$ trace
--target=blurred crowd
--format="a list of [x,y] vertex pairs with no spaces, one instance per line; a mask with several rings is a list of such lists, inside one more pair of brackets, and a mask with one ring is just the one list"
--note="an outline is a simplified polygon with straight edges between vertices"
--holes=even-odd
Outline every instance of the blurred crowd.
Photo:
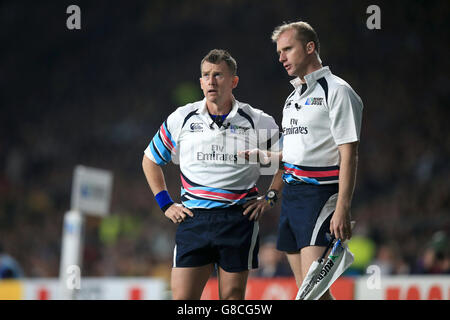
[[[368,30],[365,25],[368,2],[334,1],[301,2],[284,0],[264,3],[249,0],[205,1],[159,1],[114,5],[106,1],[80,2],[83,29],[70,32],[65,26],[66,8],[70,3],[5,1],[0,4],[0,17],[3,48],[0,53],[1,116],[0,121],[0,245],[0,277],[58,277],[63,215],[69,210],[73,169],[78,164],[111,170],[115,174],[110,216],[103,218],[87,216],[82,271],[83,276],[169,276],[176,228],[160,211],[146,183],[141,167],[142,153],[159,126],[175,107],[202,98],[198,83],[200,59],[212,48],[226,48],[237,59],[240,82],[235,92],[236,98],[271,113],[280,125],[282,103],[291,90],[289,79],[280,66],[270,36],[272,29],[284,21],[307,20],[316,28],[321,42],[323,64],[350,83],[363,100],[364,107],[357,182],[352,213],[356,224],[350,246],[356,257],[349,274],[364,274],[369,265],[378,265],[384,274],[441,274],[450,272],[450,136],[447,122],[450,118],[448,43],[449,33],[449,1],[401,1],[381,3],[382,30]],[[291,275],[285,256],[276,250],[274,242],[280,207],[278,203],[260,222],[260,268],[251,275],[269,277]],[[171,197],[178,199],[180,188],[178,167],[170,163],[164,168]],[[262,177],[257,187],[264,193],[270,181],[270,177]]]

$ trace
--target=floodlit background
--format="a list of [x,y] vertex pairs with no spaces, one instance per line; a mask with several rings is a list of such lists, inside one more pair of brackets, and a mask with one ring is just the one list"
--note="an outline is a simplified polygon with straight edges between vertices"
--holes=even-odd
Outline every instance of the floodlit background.
[[[280,125],[283,102],[292,89],[287,75],[279,62],[270,36],[273,29],[284,21],[306,20],[315,28],[320,38],[322,63],[348,82],[363,99],[364,107],[357,183],[352,212],[357,223],[350,246],[357,258],[348,276],[363,275],[370,264],[378,265],[384,275],[449,274],[450,197],[449,72],[449,1],[262,1],[240,0],[214,1],[105,1],[21,1],[3,1],[0,5],[0,111],[0,231],[1,261],[6,265],[6,254],[17,262],[10,272],[3,268],[3,277],[56,278],[59,273],[63,214],[69,210],[73,170],[77,164],[110,170],[115,174],[110,215],[104,218],[87,217],[82,272],[83,277],[169,277],[176,227],[160,211],[145,180],[141,167],[143,152],[160,125],[176,107],[203,98],[198,82],[200,61],[211,48],[227,49],[238,62],[239,85],[234,93],[237,98],[272,115]],[[291,276],[285,258],[273,248],[280,207],[279,203],[260,223],[261,248],[260,253],[261,267],[252,277]],[[179,168],[171,164],[164,168],[169,190],[174,199],[179,199]],[[81,30],[66,29],[67,7],[75,3],[81,8]],[[381,7],[381,30],[368,30],[366,9],[372,3]],[[261,192],[265,192],[271,177],[262,177],[258,184]]]

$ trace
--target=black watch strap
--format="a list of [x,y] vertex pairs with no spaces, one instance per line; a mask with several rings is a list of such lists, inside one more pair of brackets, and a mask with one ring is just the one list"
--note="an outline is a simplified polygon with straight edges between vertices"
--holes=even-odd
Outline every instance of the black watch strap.
[[270,205],[272,207],[274,206],[278,199],[278,192],[276,190],[272,189],[271,189],[266,193],[265,198],[265,199]]

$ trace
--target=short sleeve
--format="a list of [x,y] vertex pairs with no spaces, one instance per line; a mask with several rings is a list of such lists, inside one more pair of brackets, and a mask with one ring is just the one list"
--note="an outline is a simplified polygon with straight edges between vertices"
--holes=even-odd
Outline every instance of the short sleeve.
[[339,145],[359,141],[361,128],[363,104],[361,99],[350,86],[341,85],[337,89],[334,95],[330,96],[329,107],[329,115],[331,123],[331,132],[336,144]]
[[148,146],[144,152],[147,157],[159,165],[164,165],[168,163],[172,160],[172,156],[175,154],[177,145],[177,138],[179,134],[179,128],[180,126],[177,120],[177,115],[174,111],[161,126],[150,142]]

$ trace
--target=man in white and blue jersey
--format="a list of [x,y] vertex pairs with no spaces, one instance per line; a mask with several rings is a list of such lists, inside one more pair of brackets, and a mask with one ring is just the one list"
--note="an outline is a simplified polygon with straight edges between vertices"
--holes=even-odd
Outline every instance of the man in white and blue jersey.
[[[351,238],[350,209],[355,183],[363,104],[360,98],[347,82],[332,74],[329,67],[323,67],[319,55],[320,49],[319,40],[315,31],[307,22],[295,22],[281,25],[273,31],[272,40],[276,43],[279,60],[289,75],[296,77],[291,82],[295,90],[287,98],[283,107],[282,130],[283,148],[281,156],[284,168],[275,175],[266,199],[274,202],[283,189],[277,244],[278,250],[285,251],[299,288],[311,264],[320,257],[328,242],[326,234],[330,233],[343,241]],[[247,204],[247,209],[260,212],[270,208],[265,201],[260,200]],[[328,290],[321,298],[334,299]],[[271,159],[277,155],[267,155]]]
[[[219,295],[221,299],[244,299],[247,279],[249,270],[258,267],[258,221],[263,212],[244,212],[243,205],[258,196],[256,185],[261,169],[259,163],[244,161],[236,156],[239,150],[259,148],[270,145],[271,138],[278,139],[279,130],[273,118],[263,112],[235,99],[231,91],[237,86],[239,79],[236,74],[237,64],[227,51],[214,49],[202,59],[200,85],[204,93],[205,99],[177,108],[163,123],[145,151],[143,162],[143,169],[148,182],[157,202],[167,218],[178,225],[176,234],[171,281],[173,299],[199,299],[211,273],[217,264],[220,284]],[[179,163],[181,174],[181,203],[174,203],[167,190],[163,173],[161,167],[171,161]]]

